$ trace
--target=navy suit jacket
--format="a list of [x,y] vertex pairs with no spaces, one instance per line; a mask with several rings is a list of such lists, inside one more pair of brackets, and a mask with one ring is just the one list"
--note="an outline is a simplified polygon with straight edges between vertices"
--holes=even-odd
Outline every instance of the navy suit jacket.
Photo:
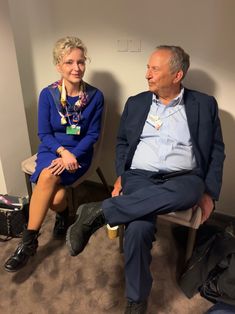
[[[196,91],[190,90],[185,88],[184,95],[184,104],[194,152],[196,158],[199,175],[204,179],[206,188],[205,192],[209,194],[214,200],[218,200],[222,182],[223,164],[225,157],[224,150],[224,146],[218,112],[218,106],[214,97]],[[145,123],[152,101],[153,93],[148,91],[129,98],[126,103],[121,119],[117,138],[116,155],[116,167],[117,175],[121,176],[125,171],[129,169]]]

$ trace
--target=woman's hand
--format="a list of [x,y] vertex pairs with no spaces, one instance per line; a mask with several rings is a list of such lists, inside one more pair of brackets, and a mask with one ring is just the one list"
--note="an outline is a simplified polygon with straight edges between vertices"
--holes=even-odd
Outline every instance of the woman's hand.
[[65,169],[65,166],[63,162],[62,158],[58,158],[54,159],[51,163],[51,165],[47,168],[50,169],[51,169],[51,173],[56,176],[61,174]]
[[65,148],[60,154],[64,165],[66,170],[68,170],[70,172],[74,172],[80,167],[75,156],[67,150]]
[[121,181],[121,176],[119,176],[116,180],[114,184],[114,187],[112,193],[112,197],[117,196],[119,196],[122,190]]

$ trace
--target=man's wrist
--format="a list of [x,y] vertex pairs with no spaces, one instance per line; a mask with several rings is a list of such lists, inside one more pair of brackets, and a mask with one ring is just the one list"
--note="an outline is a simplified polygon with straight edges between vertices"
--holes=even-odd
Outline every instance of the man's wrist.
[[208,192],[207,194],[210,198],[213,204],[213,208],[212,211],[216,210],[215,209],[215,200]]

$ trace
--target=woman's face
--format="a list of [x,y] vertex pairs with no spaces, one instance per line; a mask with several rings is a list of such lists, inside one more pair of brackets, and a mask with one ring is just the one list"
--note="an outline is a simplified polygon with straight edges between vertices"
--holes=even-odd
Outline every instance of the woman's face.
[[80,84],[81,81],[84,75],[86,66],[85,61],[86,63],[86,59],[82,50],[78,48],[76,48],[71,50],[68,54],[64,55],[61,61],[56,66],[58,71],[61,75],[64,80],[66,85],[66,82],[70,84]]

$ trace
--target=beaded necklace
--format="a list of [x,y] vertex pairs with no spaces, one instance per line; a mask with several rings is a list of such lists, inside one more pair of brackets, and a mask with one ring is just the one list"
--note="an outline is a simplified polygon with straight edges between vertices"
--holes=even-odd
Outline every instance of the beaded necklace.
[[53,84],[52,88],[58,87],[60,94],[60,108],[57,107],[58,112],[61,118],[61,124],[64,125],[68,123],[69,123],[72,128],[75,128],[78,124],[82,117],[81,113],[82,109],[86,106],[88,98],[88,96],[86,92],[85,91],[85,85],[83,81],[81,83],[78,98],[78,99],[73,106],[68,102],[66,90],[64,82],[64,80],[60,81],[58,81]]

